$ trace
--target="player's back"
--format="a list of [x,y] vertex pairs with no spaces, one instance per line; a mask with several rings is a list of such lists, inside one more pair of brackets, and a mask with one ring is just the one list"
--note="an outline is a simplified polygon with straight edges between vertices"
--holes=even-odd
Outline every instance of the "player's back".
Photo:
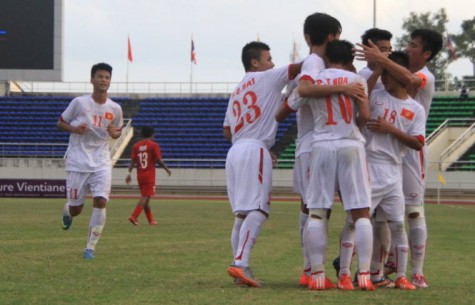
[[[323,98],[315,99],[309,101],[314,121],[313,143],[321,141],[337,140],[342,139],[351,139],[364,142],[364,139],[356,123],[357,109],[354,99],[342,94],[336,94]],[[366,83],[363,77],[349,71],[338,69],[325,69],[319,75],[317,81],[317,85],[342,85],[355,82],[359,82],[366,87]]]
[[132,150],[132,154],[131,158],[136,161],[137,167],[137,171],[138,175],[142,175],[155,174],[155,166],[157,159],[161,159],[161,153],[159,145],[151,139],[145,139],[139,141],[135,143]]
[[268,149],[274,144],[277,127],[277,123],[274,118],[279,106],[283,100],[282,90],[289,81],[289,66],[276,68],[261,72],[248,72],[240,83],[236,88],[230,98],[226,114],[225,124],[229,124],[232,136],[233,143],[242,139],[256,139],[264,142]]

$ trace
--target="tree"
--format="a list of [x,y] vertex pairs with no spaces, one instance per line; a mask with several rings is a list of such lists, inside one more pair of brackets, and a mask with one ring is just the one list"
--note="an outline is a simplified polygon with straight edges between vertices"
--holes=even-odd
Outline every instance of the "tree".
[[[409,17],[403,21],[402,28],[408,32],[396,40],[396,47],[399,49],[404,49],[409,41],[411,32],[416,29],[429,29],[434,30],[442,34],[446,32],[446,25],[448,21],[446,11],[442,7],[439,11],[433,14],[429,12],[418,14],[411,12]],[[450,62],[449,55],[445,52],[439,52],[439,54],[426,64],[434,75],[436,79],[445,79],[449,76],[445,73]]]
[[472,64],[473,68],[473,77],[475,77],[475,16],[473,19],[465,20],[461,23],[462,33],[458,35],[454,35],[453,39],[456,45],[456,49],[458,57],[464,57],[469,59]]

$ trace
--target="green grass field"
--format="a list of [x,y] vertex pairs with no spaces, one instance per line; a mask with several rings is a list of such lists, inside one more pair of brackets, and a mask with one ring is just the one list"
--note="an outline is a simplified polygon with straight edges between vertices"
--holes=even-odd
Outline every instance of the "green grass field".
[[[0,304],[14,305],[50,304],[194,304],[464,304],[474,304],[475,288],[475,250],[474,233],[475,205],[428,205],[429,243],[425,271],[431,288],[414,291],[402,291],[394,289],[382,289],[372,292],[354,291],[350,292],[334,291],[313,292],[299,287],[297,283],[301,268],[301,253],[298,232],[298,202],[274,202],[271,215],[254,249],[251,264],[257,277],[264,283],[262,288],[235,287],[225,270],[232,259],[229,238],[233,220],[228,203],[224,201],[174,200],[153,200],[152,206],[160,226],[146,226],[144,216],[138,220],[145,225],[133,227],[127,219],[136,203],[135,199],[112,199],[107,210],[107,224],[97,248],[95,260],[87,261],[82,258],[91,208],[89,199],[82,215],[75,218],[70,232],[60,229],[60,216],[64,200],[32,199],[2,199],[0,202]],[[343,222],[341,207],[337,204],[330,223],[330,240],[327,269],[330,277],[336,280],[330,261],[337,253],[338,232]]]

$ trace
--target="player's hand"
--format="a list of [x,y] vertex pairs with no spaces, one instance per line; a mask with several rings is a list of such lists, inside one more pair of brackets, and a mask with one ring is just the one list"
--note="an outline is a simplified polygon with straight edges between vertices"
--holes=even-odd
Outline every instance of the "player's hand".
[[118,138],[120,136],[121,132],[121,130],[117,128],[116,128],[111,124],[110,123],[107,127],[107,131],[109,135],[113,138]]
[[361,48],[355,48],[355,58],[358,60],[363,60],[371,63],[375,63],[379,62],[383,59],[389,55],[389,52],[384,52],[386,53],[381,52],[375,44],[370,40],[368,40],[368,46],[358,43],[356,45]]
[[391,124],[381,117],[376,118],[378,119],[370,119],[368,120],[366,125],[368,129],[369,130],[374,132],[385,133],[389,133],[392,126]]
[[86,123],[84,123],[77,126],[73,126],[72,131],[72,133],[75,133],[80,135],[84,135],[87,131],[88,127]]
[[129,173],[126,177],[125,181],[128,186],[131,182],[131,176]]
[[366,97],[365,89],[363,85],[361,83],[355,82],[353,83],[351,83],[344,86],[343,90],[343,94],[356,99],[365,99]]
[[167,172],[168,176],[171,176],[171,171],[167,168],[164,170]]

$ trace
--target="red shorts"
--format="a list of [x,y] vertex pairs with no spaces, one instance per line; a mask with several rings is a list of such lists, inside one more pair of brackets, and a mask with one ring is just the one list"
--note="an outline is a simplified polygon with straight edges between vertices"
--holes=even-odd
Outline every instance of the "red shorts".
[[141,196],[151,197],[151,196],[155,195],[155,179],[151,179],[150,177],[145,177],[143,178],[138,178],[138,182],[140,190]]

